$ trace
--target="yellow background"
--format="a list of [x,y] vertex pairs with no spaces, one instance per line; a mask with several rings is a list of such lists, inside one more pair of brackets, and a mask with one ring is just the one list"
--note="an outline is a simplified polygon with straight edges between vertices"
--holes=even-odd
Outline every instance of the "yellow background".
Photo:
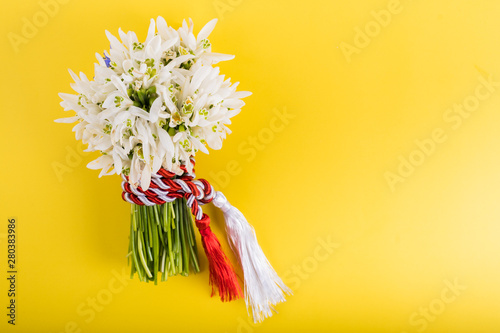
[[[500,300],[500,93],[498,85],[458,127],[446,118],[454,104],[473,101],[480,83],[478,76],[500,80],[500,2],[463,0],[403,0],[397,5],[388,0],[350,1],[219,0],[201,1],[118,1],[73,0],[61,5],[16,52],[8,36],[22,36],[23,17],[31,21],[43,9],[37,1],[3,1],[0,16],[1,103],[0,264],[0,332],[378,332],[498,332]],[[60,108],[58,92],[72,92],[67,68],[93,76],[94,53],[109,48],[104,31],[133,30],[144,40],[150,19],[161,15],[176,28],[184,18],[193,17],[196,32],[214,16],[220,20],[210,38],[215,52],[236,54],[236,59],[221,65],[222,71],[253,94],[231,127],[233,131],[221,150],[197,155],[197,175],[214,182],[255,226],[261,245],[277,271],[294,290],[294,295],[278,307],[279,313],[258,326],[250,323],[243,300],[226,304],[209,297],[207,264],[201,252],[202,273],[188,278],[174,277],[158,286],[115,277],[129,274],[126,260],[129,226],[129,205],[120,199],[120,178],[115,176],[98,179],[98,173],[84,166],[98,155],[84,153],[71,132],[72,125],[56,124],[53,119],[70,115]],[[7,325],[6,234],[8,217],[18,219],[18,271],[17,326]],[[422,157],[415,140],[428,140],[436,128],[447,137],[402,181],[389,186],[387,172],[397,174],[401,158]],[[222,214],[207,206],[218,235],[227,249]],[[376,23],[373,13],[389,7],[398,10],[384,26]],[[295,117],[285,125],[272,119],[286,111]],[[430,307],[439,314],[425,320],[418,312]],[[370,43],[355,37],[368,26]],[[343,52],[347,44],[358,48],[348,58]],[[463,288],[454,295],[447,285],[456,282]],[[260,151],[248,152],[255,137]],[[90,300],[97,299],[99,311],[90,309]]]

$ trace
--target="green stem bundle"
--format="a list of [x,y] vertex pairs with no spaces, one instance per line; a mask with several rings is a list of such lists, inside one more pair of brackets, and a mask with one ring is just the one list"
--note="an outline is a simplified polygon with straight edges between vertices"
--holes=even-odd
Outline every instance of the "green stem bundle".
[[196,273],[200,271],[198,260],[196,241],[192,216],[185,199],[181,198],[165,204],[151,206],[131,205],[131,220],[129,250],[129,264],[131,261],[131,278],[137,273],[141,281],[153,281],[157,283],[158,276],[161,271],[161,280],[165,281],[167,276],[179,275],[188,276],[190,268]]

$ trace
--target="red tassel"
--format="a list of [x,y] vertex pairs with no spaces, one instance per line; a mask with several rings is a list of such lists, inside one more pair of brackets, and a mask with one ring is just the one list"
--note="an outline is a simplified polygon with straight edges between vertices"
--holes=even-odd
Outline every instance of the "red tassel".
[[209,282],[212,287],[212,295],[213,297],[217,288],[222,301],[231,301],[241,298],[243,293],[236,274],[232,265],[222,249],[219,241],[215,235],[211,230],[209,226],[210,220],[207,214],[203,214],[202,220],[196,221],[196,224],[202,237],[202,241],[206,256],[208,257],[210,278]]

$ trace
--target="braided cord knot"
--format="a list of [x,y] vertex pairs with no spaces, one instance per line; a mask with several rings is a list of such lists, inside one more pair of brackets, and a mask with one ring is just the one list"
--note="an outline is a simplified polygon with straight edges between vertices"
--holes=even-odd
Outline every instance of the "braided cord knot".
[[202,212],[201,205],[211,202],[215,196],[215,191],[209,182],[204,179],[194,179],[194,173],[188,173],[184,166],[182,166],[183,174],[179,176],[174,173],[162,168],[152,178],[149,189],[145,191],[140,187],[135,188],[130,185],[127,176],[122,175],[122,196],[123,200],[133,204],[150,206],[163,204],[167,202],[171,202],[176,199],[184,197],[195,218],[197,226],[200,230],[208,227],[210,220],[208,216]]

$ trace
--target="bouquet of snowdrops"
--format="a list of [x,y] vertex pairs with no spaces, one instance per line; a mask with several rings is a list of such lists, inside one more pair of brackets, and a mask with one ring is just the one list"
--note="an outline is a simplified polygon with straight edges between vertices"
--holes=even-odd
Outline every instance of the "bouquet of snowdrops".
[[87,165],[92,169],[100,169],[100,176],[117,174],[122,176],[122,198],[131,203],[129,255],[132,277],[136,272],[140,280],[157,282],[160,275],[162,281],[173,275],[187,275],[191,272],[199,272],[195,227],[199,230],[203,247],[208,259],[212,296],[217,289],[223,301],[237,299],[243,295],[236,273],[210,228],[210,219],[201,209],[201,205],[212,202],[224,212],[229,242],[242,267],[246,302],[257,322],[271,315],[274,305],[285,300],[285,294],[291,293],[270,265],[258,243],[253,229],[238,209],[230,205],[222,193],[216,191],[205,179],[194,179],[194,158],[198,150],[208,154],[208,148],[219,149],[230,130],[227,126],[245,104],[241,99],[251,94],[245,91],[236,91],[238,83],[232,84],[214,65],[233,56],[212,52],[208,37],[216,23],[216,19],[207,23],[195,38],[191,19],[176,30],[168,25],[161,16],[156,21],[152,19],[145,42],[140,42],[134,32],[119,31],[120,41],[106,30],[111,50],[96,55],[95,76],[91,81],[82,73],[78,76],[69,70],[75,82],[70,85],[78,94],[60,94],[64,111],[76,111],[76,116],[56,120],[65,123],[77,122],[73,129],[77,139],[88,145],[87,151],[99,151],[102,155]]

